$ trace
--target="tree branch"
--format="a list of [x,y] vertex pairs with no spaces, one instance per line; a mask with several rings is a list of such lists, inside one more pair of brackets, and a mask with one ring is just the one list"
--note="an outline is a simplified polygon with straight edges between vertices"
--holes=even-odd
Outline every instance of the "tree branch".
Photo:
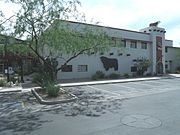
[[5,23],[9,20],[9,22],[11,18],[15,16],[16,15],[13,15],[1,23],[0,24],[1,25]]
[[62,66],[58,68],[57,71],[61,70],[63,67],[65,65],[73,59],[75,58],[84,52],[92,49],[93,47],[89,48],[87,48],[82,50],[79,52],[75,54],[67,60],[66,61],[63,65],[60,65]]

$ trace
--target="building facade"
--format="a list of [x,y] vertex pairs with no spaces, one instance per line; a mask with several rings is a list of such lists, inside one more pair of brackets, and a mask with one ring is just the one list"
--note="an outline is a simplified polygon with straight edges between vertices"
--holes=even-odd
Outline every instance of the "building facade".
[[[158,27],[158,23],[153,23],[149,25],[149,27],[136,31],[127,30],[101,26],[85,24],[81,23],[72,22],[68,22],[72,28],[87,26],[94,27],[99,27],[105,31],[112,40],[110,43],[112,46],[108,52],[90,55],[82,54],[68,63],[66,67],[68,68],[58,72],[58,79],[63,79],[86,78],[91,78],[93,74],[97,71],[101,71],[107,75],[114,73],[124,75],[122,74],[127,74],[132,75],[136,72],[134,67],[135,65],[136,59],[140,59],[143,58],[147,59],[151,61],[151,65],[145,73],[144,75],[149,74],[164,74],[167,72],[175,72],[180,65],[180,48],[173,47],[173,41],[165,39],[165,34],[166,32],[164,28]],[[121,42],[122,46],[121,48],[112,47]],[[58,59],[59,63],[63,63],[63,59]],[[102,58],[105,58],[106,63],[103,62]]]

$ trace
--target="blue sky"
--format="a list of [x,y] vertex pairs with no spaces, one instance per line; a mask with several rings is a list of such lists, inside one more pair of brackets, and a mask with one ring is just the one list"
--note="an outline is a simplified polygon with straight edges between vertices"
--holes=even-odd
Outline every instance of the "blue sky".
[[[174,46],[179,46],[180,48],[180,14],[179,1],[177,0],[80,0],[82,4],[81,10],[85,13],[87,19],[90,20],[93,18],[94,21],[100,22],[100,25],[108,26],[113,27],[138,31],[140,29],[147,27],[151,22],[160,21],[159,27],[162,27],[166,29],[166,39],[173,40],[174,42]],[[0,9],[5,11],[7,15],[9,15],[16,11],[17,9],[18,8],[13,5],[5,4],[1,1],[6,1],[4,0],[0,0]]]

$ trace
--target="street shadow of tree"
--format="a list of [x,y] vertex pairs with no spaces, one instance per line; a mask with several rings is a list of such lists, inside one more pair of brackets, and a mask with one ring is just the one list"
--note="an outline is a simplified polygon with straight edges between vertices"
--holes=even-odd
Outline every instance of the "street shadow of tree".
[[44,124],[42,123],[51,122],[47,120],[41,120],[41,118],[42,114],[39,112],[34,113],[30,112],[17,112],[8,116],[2,117],[0,119],[0,134],[4,133],[3,134],[5,135],[8,134],[13,134],[18,135],[31,133],[29,132],[39,129]]
[[0,96],[1,99],[0,104],[0,135],[22,135],[30,133],[32,131],[39,129],[44,124],[42,123],[50,122],[50,120],[43,120],[41,119],[42,113],[43,112],[41,112],[30,110],[25,107],[22,105],[28,102],[29,104],[33,104],[36,102],[32,100],[33,101],[27,100],[32,97],[31,94],[27,93],[1,93]]

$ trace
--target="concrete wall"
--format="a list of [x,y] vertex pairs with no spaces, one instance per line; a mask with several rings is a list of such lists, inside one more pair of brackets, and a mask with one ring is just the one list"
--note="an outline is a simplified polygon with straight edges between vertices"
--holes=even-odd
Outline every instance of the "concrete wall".
[[179,68],[180,64],[180,48],[171,47],[167,47],[167,52],[165,52],[165,59],[166,67],[166,71],[175,72],[178,66]]
[[[108,75],[112,73],[117,73],[122,75],[126,73],[131,74],[129,75],[133,74],[131,71],[131,67],[135,64],[132,60],[139,58],[145,58],[149,59],[152,63],[147,72],[147,73],[151,73],[153,74],[157,72],[157,55],[156,51],[157,51],[156,45],[157,47],[156,37],[161,37],[162,39],[162,56],[163,72],[164,74],[167,69],[167,62],[172,61],[168,66],[169,70],[170,70],[174,71],[177,67],[179,65],[176,53],[175,53],[177,49],[172,48],[173,42],[172,40],[166,40],[165,38],[165,34],[166,32],[164,28],[160,28],[155,26],[148,27],[140,30],[140,32],[136,31],[127,30],[123,29],[119,29],[94,25],[89,25],[81,23],[69,22],[68,23],[68,27],[72,30],[78,31],[79,32],[83,34],[83,30],[87,27],[88,28],[90,28],[96,32],[97,27],[100,30],[105,31],[110,37],[114,37],[119,40],[122,39],[126,41],[126,47],[118,48],[112,47],[109,51],[104,53],[103,55],[101,54],[96,54],[88,55],[84,54],[80,55],[76,58],[69,62],[68,65],[72,65],[72,72],[65,72],[59,71],[58,74],[58,79],[62,79],[85,78],[91,78],[92,75],[97,71],[101,71]],[[100,59],[101,56],[104,56],[108,58],[113,58],[118,60],[118,71],[114,71],[113,67],[107,71],[104,69],[103,64]],[[79,72],[78,69],[78,65],[87,65],[87,71],[83,72]],[[136,41],[137,43],[137,48],[132,48],[130,47],[131,43],[131,41]],[[146,41],[147,45],[147,49],[142,49],[141,47],[141,43]],[[64,64],[64,60],[59,58],[58,61],[59,61],[59,65],[60,67],[63,62]],[[165,54],[165,46],[168,46],[169,51]],[[68,56],[65,56],[65,54],[62,54],[65,59],[68,59]],[[65,26],[67,26],[62,23],[60,23],[61,26],[61,24]],[[110,53],[114,53],[111,56]]]
[[[117,73],[122,75],[126,73],[132,75],[131,68],[135,63],[133,61],[134,59],[141,58],[146,58],[151,60],[151,45],[149,42],[147,45],[147,49],[141,49],[141,42],[139,41],[137,41],[137,48],[130,48],[130,40],[127,40],[126,47],[127,48],[111,48],[111,50],[107,52],[104,53],[104,55],[97,54],[88,56],[89,55],[81,55],[69,62],[68,65],[72,65],[72,72],[58,72],[58,79],[64,79],[83,78],[91,78],[93,74],[95,74],[96,71],[101,71],[108,75],[112,73]],[[118,60],[118,71],[116,71],[112,68],[111,68],[107,71],[104,69],[103,64],[100,59],[101,56],[104,56],[110,58],[114,58]],[[78,72],[78,65],[87,65],[88,67],[88,71],[86,72]],[[63,59],[59,59],[59,63],[63,63]],[[150,69],[149,67],[148,72],[151,72],[151,68]],[[110,53],[113,53],[113,55],[110,55]],[[119,56],[120,52],[122,55]],[[129,54],[130,54],[130,56],[126,56]]]

